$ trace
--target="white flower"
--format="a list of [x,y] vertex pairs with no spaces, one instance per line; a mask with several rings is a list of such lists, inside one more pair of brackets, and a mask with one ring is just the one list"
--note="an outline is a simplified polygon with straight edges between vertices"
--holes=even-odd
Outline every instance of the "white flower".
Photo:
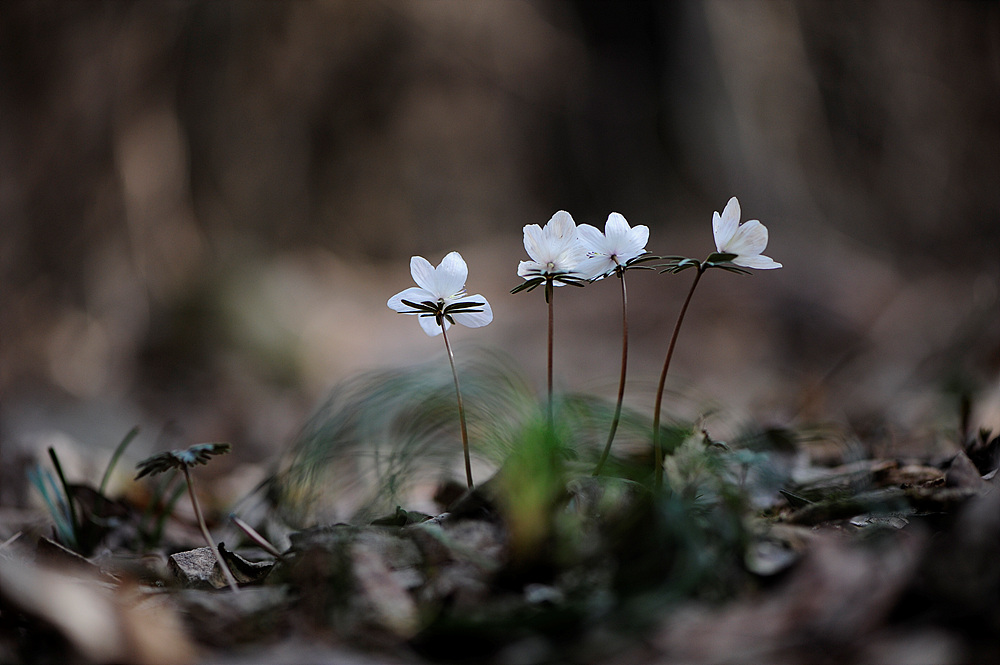
[[735,265],[749,268],[764,269],[782,268],[781,264],[762,254],[767,244],[768,234],[766,227],[757,220],[750,220],[740,225],[740,206],[736,197],[732,197],[727,204],[721,216],[718,212],[713,212],[713,229],[716,246],[719,253],[737,255],[730,261]]
[[[542,229],[537,223],[524,226],[524,245],[531,261],[520,261],[517,273],[526,279],[561,275],[582,278],[577,269],[580,263],[586,259],[586,253],[577,236],[577,227],[570,214],[565,211],[558,211]],[[555,286],[561,286],[562,282],[555,280]]]
[[645,253],[645,247],[648,241],[649,231],[648,226],[640,225],[632,228],[621,214],[613,212],[608,217],[603,235],[595,226],[584,224],[577,226],[579,239],[586,250],[587,258],[577,269],[592,279],[606,275],[619,266]]
[[[480,294],[466,295],[465,284],[468,273],[467,264],[458,252],[450,252],[435,269],[424,257],[412,256],[410,263],[411,274],[417,286],[408,288],[395,295],[387,301],[387,306],[397,312],[407,314],[420,315],[419,322],[425,332],[430,336],[436,336],[450,326],[449,318],[460,324],[473,328],[485,326],[493,320],[492,310],[487,300]],[[419,310],[402,301],[405,301],[423,306]]]

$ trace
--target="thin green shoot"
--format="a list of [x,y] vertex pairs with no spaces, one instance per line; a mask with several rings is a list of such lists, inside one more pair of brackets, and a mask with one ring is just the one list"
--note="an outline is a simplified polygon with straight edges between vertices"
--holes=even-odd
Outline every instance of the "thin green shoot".
[[53,447],[48,447],[48,454],[55,468],[61,484],[65,496],[68,516],[73,535],[73,543],[79,543],[80,528],[76,512],[76,508],[72,490],[70,488],[57,455]]
[[55,479],[49,470],[36,466],[28,471],[29,480],[42,497],[53,520],[55,530],[60,542],[75,550],[77,546],[76,539],[69,517],[69,509],[62,497]]
[[116,448],[109,461],[104,473],[98,490],[99,494],[103,496],[107,485],[114,468],[127,447],[136,437],[140,430],[137,425],[128,432]]

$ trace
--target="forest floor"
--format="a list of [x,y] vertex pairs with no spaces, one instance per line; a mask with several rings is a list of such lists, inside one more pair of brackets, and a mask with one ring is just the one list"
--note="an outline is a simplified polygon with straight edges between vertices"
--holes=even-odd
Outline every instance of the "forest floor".
[[[147,492],[107,498],[96,485],[71,485],[76,525],[59,524],[61,492],[55,476],[39,477],[54,507],[49,514],[4,510],[0,522],[0,661],[7,663],[498,663],[940,663],[997,662],[1000,650],[1000,496],[995,481],[1000,439],[987,432],[964,432],[951,454],[866,455],[835,435],[769,430],[727,445],[692,427],[672,433],[661,487],[643,473],[644,456],[618,459],[603,476],[592,476],[559,452],[558,436],[527,430],[524,449],[509,456],[494,476],[470,492],[452,484],[438,488],[439,513],[433,515],[401,508],[373,519],[278,529],[280,501],[299,490],[287,471],[262,484],[267,499],[240,528],[210,509],[211,528],[227,534],[220,551],[240,585],[230,590],[210,549],[203,545],[181,481],[147,485]],[[208,506],[217,480],[199,487]]]

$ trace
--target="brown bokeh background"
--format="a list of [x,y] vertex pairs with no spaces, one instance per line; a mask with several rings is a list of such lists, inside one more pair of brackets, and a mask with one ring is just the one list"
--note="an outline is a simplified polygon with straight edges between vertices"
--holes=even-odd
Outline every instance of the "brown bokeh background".
[[[408,1],[71,3],[11,1],[0,6],[0,270],[2,454],[9,463],[54,442],[71,440],[93,450],[96,468],[132,425],[144,426],[138,450],[225,439],[250,460],[277,457],[328,387],[354,372],[444,356],[440,343],[385,307],[386,298],[410,284],[407,259],[417,253],[435,262],[457,248],[470,264],[469,290],[487,295],[497,313],[494,325],[453,335],[459,355],[480,346],[506,351],[540,387],[544,376],[544,305],[539,292],[513,296],[524,223],[544,223],[558,208],[600,228],[611,210],[651,229],[650,252],[703,257],[713,250],[710,218],[732,195],[771,231],[768,253],[786,267],[746,278],[713,271],[696,294],[672,372],[672,385],[686,394],[692,415],[716,406],[740,420],[790,424],[826,419],[916,430],[956,428],[958,394],[974,394],[974,423],[1000,428],[1000,6],[996,3],[862,1],[609,3]],[[561,388],[615,396],[620,326],[616,283],[557,292],[557,371]],[[676,312],[691,277],[633,273],[630,405],[646,410]]]

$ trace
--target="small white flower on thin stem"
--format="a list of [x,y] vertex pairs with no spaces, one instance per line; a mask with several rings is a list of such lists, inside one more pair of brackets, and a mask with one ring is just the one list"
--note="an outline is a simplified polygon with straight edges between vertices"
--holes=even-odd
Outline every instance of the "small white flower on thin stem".
[[578,225],[577,230],[580,241],[586,251],[587,258],[576,269],[591,279],[597,279],[607,275],[644,253],[649,235],[649,228],[643,224],[632,228],[621,214],[614,212],[608,216],[603,235],[596,227],[586,224]]
[[467,481],[470,490],[474,487],[471,465],[470,452],[464,405],[453,353],[446,331],[453,322],[474,328],[485,326],[493,320],[492,310],[487,300],[479,294],[468,296],[465,291],[465,284],[468,274],[467,264],[458,252],[450,252],[435,269],[424,257],[413,256],[410,263],[411,275],[418,286],[405,289],[388,300],[387,306],[397,312],[420,316],[419,321],[424,331],[430,336],[442,335],[453,376],[456,393]]
[[553,302],[554,287],[569,284],[580,287],[585,286],[587,276],[579,271],[579,266],[586,258],[586,251],[579,239],[576,225],[571,215],[565,211],[557,211],[543,228],[535,223],[523,226],[523,240],[525,248],[531,260],[519,262],[517,274],[525,279],[523,283],[511,290],[511,293],[529,292],[540,286],[544,287],[544,295],[548,308],[547,369],[548,421],[551,428],[553,421],[553,329],[554,325]]
[[458,252],[450,252],[435,269],[424,257],[412,256],[410,263],[411,274],[417,286],[405,289],[388,300],[387,306],[397,312],[420,316],[419,322],[428,336],[436,336],[447,330],[451,323],[459,323],[468,327],[475,328],[487,325],[493,320],[493,312],[486,298],[479,294],[466,295],[465,284],[468,274],[467,264]]
[[668,347],[657,390],[653,421],[653,433],[655,468],[655,484],[658,488],[662,484],[663,460],[660,426],[661,408],[665,382],[681,326],[695,290],[703,274],[710,268],[717,268],[740,274],[751,274],[746,268],[765,269],[782,268],[781,264],[760,253],[767,247],[768,231],[757,219],[740,224],[740,206],[737,198],[732,196],[721,215],[717,212],[713,212],[713,232],[718,253],[710,255],[703,261],[682,257],[672,257],[661,272],[675,274],[691,268],[695,268],[695,277],[680,310]]
[[632,228],[621,214],[613,212],[608,217],[603,235],[597,228],[586,224],[578,226],[578,233],[581,242],[587,251],[587,258],[578,269],[592,280],[598,280],[615,273],[621,281],[622,307],[622,346],[620,380],[616,405],[606,445],[594,471],[595,476],[599,475],[609,455],[621,417],[627,372],[628,344],[627,292],[624,272],[631,267],[644,267],[637,264],[655,258],[647,255],[645,249],[649,235],[648,227],[641,225]]
[[719,253],[737,255],[730,260],[734,265],[757,269],[773,269],[782,267],[781,264],[762,254],[768,242],[768,233],[766,227],[757,220],[750,220],[740,225],[740,206],[737,198],[732,196],[721,215],[717,212],[713,212],[713,229],[716,246]]
[[566,283],[560,278],[581,279],[585,277],[577,271],[578,267],[586,258],[586,253],[577,235],[577,227],[571,215],[565,211],[557,211],[543,228],[536,224],[525,225],[523,229],[525,248],[531,260],[519,262],[517,274],[525,279],[540,278],[553,278],[555,287]]

